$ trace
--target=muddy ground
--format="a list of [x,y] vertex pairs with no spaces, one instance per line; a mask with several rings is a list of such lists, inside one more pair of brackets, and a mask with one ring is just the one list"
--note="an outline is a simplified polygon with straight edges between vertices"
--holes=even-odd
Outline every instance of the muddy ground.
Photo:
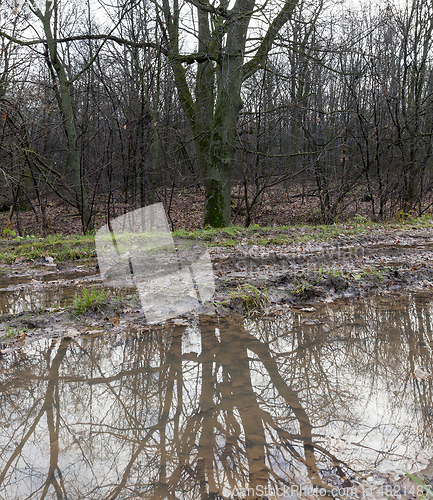
[[[341,300],[349,301],[373,294],[398,294],[433,289],[433,234],[431,230],[414,226],[402,229],[376,228],[355,236],[340,235],[326,241],[313,240],[291,245],[252,244],[247,238],[240,240],[235,248],[209,247],[214,270],[216,291],[212,303],[201,306],[199,313],[208,314],[260,313],[269,316],[282,314],[290,308],[310,308],[310,312],[321,305]],[[41,336],[51,337],[79,335],[83,333],[114,332],[147,325],[135,289],[115,290],[116,299],[106,301],[97,308],[81,315],[74,313],[67,300],[19,311],[6,311],[0,318],[0,354]],[[102,287],[103,283],[95,261],[56,262],[51,258],[41,258],[32,263],[21,259],[11,265],[2,264],[0,268],[0,306],[19,292],[21,300],[31,300],[32,295],[49,292],[50,297],[71,298],[85,288]],[[281,235],[281,231],[265,231],[262,238]],[[181,322],[186,319],[181,317],[170,321]]]
[[[424,290],[433,290],[433,231],[415,227],[384,229],[376,228],[355,236],[340,235],[325,241],[313,240],[291,245],[254,245],[246,238],[233,248],[217,247],[209,248],[214,270],[216,291],[212,302],[201,307],[198,313],[226,315],[253,313],[272,317],[293,309],[303,311],[309,321],[314,321],[314,314],[329,305],[358,300],[368,295],[377,294],[397,295]],[[116,290],[116,299],[106,301],[98,307],[78,316],[69,305],[48,305],[31,310],[0,316],[0,356],[38,338],[72,337],[84,334],[102,335],[132,331],[146,327],[146,318],[140,307],[138,296],[134,289]],[[6,302],[13,294],[20,293],[25,298],[47,290],[58,296],[70,298],[83,289],[104,286],[95,261],[56,262],[51,258],[42,258],[32,263],[21,259],[11,265],[2,264],[0,268],[0,301]],[[396,472],[386,474],[374,473],[371,479],[374,486],[392,486],[394,494],[399,489],[398,498],[411,499],[416,497],[405,493],[411,484],[409,478]],[[189,318],[184,316],[169,320],[181,325],[188,323]],[[422,472],[433,479],[433,461]],[[256,311],[251,306],[251,296],[261,299],[257,303],[260,310]],[[262,237],[278,236],[279,232],[266,231]]]

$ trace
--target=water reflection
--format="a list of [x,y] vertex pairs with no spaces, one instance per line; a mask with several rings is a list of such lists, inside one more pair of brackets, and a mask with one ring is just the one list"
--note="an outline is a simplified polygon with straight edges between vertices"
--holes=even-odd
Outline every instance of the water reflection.
[[34,311],[40,309],[49,308],[64,307],[70,304],[73,298],[79,291],[79,287],[63,287],[52,289],[48,288],[39,290],[33,290],[29,288],[4,291],[0,291],[0,314],[8,314],[15,315],[27,311]]
[[61,272],[47,272],[45,275],[42,271],[38,273],[36,269],[34,274],[29,274],[14,276],[0,277],[0,315],[15,315],[25,311],[34,311],[39,309],[48,308],[64,307],[70,304],[74,296],[81,290],[83,286],[89,286],[94,283],[98,284],[99,275],[92,276],[95,272],[94,268],[84,268],[79,270],[75,269],[71,271]]
[[[251,319],[206,320],[188,327],[170,326],[129,332],[123,337],[101,337],[47,340],[3,357],[0,363],[0,499],[118,499],[135,498],[162,499],[257,498],[266,486],[280,487],[305,484],[320,486],[350,486],[368,469],[416,468],[415,455],[421,450],[432,456],[432,380],[415,380],[411,374],[419,365],[432,374],[432,301],[421,295],[408,298],[369,300],[310,313],[301,311],[277,320]],[[241,492],[249,487],[250,496]]]

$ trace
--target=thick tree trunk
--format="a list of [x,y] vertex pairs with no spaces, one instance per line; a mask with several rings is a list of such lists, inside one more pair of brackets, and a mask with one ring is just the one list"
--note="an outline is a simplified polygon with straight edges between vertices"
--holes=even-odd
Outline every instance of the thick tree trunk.
[[[253,57],[244,63],[245,51],[250,20],[256,8],[255,0],[236,0],[232,8],[228,10],[228,1],[222,0],[218,8],[209,3],[194,3],[198,11],[198,53],[193,55],[181,55],[179,49],[179,7],[178,0],[173,0],[172,10],[169,0],[162,0],[168,44],[168,52],[181,104],[192,128],[198,161],[205,188],[205,207],[204,224],[215,227],[224,227],[230,225],[231,205],[231,189],[233,178],[233,163],[237,146],[236,128],[240,111],[242,107],[241,94],[242,82],[263,66],[269,51],[280,29],[290,18],[297,4],[297,0],[286,0],[263,37]],[[191,63],[195,61],[197,65],[195,92],[195,100],[190,92],[183,63]]]
[[[230,225],[231,207],[231,189],[233,178],[233,163],[237,145],[237,124],[240,111],[242,107],[241,88],[244,75],[243,70],[243,55],[245,51],[245,42],[250,16],[245,14],[241,22],[235,23],[228,29],[226,46],[217,74],[217,94],[212,124],[212,134],[209,152],[209,165],[205,179],[205,215],[204,224],[216,227],[225,227]],[[252,12],[255,2],[244,2],[243,9],[247,12]]]
[[205,212],[204,225],[214,227],[226,227],[230,225],[231,205],[231,179],[227,178],[225,182],[223,179],[205,179]]

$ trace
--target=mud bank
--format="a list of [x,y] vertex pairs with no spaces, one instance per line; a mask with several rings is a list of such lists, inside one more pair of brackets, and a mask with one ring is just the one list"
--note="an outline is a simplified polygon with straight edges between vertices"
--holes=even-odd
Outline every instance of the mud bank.
[[[306,308],[341,300],[348,301],[375,294],[402,294],[424,290],[433,290],[433,235],[430,230],[415,227],[404,229],[376,229],[353,236],[341,235],[322,241],[316,239],[290,244],[273,244],[269,242],[290,232],[263,231],[260,239],[253,242],[241,236],[235,247],[215,246],[209,248],[214,270],[216,291],[212,303],[207,304],[190,314],[223,315],[256,312],[268,316],[279,315],[293,308]],[[125,328],[147,325],[134,289],[114,290],[112,301],[108,300],[83,315],[76,315],[69,305],[73,297],[83,289],[104,286],[95,261],[89,261],[83,265],[80,261],[55,263],[51,258],[35,262],[20,260],[9,266],[4,263],[0,269],[0,302],[7,299],[16,305],[15,295],[24,303],[22,310],[4,310],[0,320],[0,353],[18,347],[31,338],[58,336],[65,337],[92,332],[120,331]],[[218,238],[224,245],[224,232]],[[178,318],[172,321],[180,323],[185,319]],[[30,301],[41,294],[40,300]],[[53,302],[45,300],[48,295]]]
[[433,289],[433,236],[430,231],[412,229],[405,231],[371,232],[371,234],[354,237],[341,236],[325,242],[312,241],[295,245],[269,245],[264,248],[257,245],[232,249],[211,249],[218,286],[217,290],[221,303],[232,289],[243,283],[248,283],[264,291],[270,299],[270,310],[279,305],[296,305],[301,303],[330,302],[339,299],[351,299],[379,293],[402,293]]

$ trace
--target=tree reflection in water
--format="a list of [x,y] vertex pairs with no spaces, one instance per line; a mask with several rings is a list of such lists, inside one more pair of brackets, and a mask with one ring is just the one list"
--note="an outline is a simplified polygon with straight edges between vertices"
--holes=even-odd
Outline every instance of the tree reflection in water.
[[325,308],[310,317],[295,313],[280,319],[208,319],[187,328],[171,325],[127,333],[124,337],[76,338],[69,340],[45,340],[3,357],[0,362],[0,498],[105,499],[149,498],[158,499],[236,498],[236,492],[249,488],[253,499],[265,488],[306,483],[324,487],[333,477],[336,484],[348,486],[356,471],[373,468],[414,467],[414,455],[432,442],[432,381],[416,381],[411,374],[419,365],[432,373],[432,302],[422,295],[396,299],[373,299],[360,303]]

